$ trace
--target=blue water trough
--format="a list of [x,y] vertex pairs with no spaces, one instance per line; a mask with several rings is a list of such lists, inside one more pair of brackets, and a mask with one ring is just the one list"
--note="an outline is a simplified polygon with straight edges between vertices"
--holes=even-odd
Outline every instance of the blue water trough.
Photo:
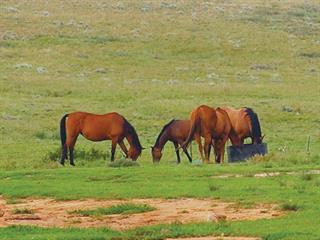
[[261,143],[263,144],[243,144],[245,145],[239,147],[233,146],[229,146],[227,147],[228,159],[229,162],[235,162],[244,161],[256,155],[266,155],[268,152],[267,144],[265,143]]

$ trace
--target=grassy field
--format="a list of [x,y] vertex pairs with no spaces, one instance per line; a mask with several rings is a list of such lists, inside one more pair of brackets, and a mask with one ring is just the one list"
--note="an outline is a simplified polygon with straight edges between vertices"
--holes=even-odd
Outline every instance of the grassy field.
[[98,208],[91,210],[77,210],[70,212],[73,214],[78,214],[84,216],[100,216],[104,215],[121,214],[127,215],[130,214],[146,212],[151,211],[156,209],[146,204],[119,204],[117,205],[105,208]]
[[[276,220],[265,220],[219,224],[201,224],[156,226],[124,232],[117,232],[107,229],[46,229],[26,227],[0,228],[0,239],[48,239],[120,239],[162,239],[166,237],[217,234],[262,236],[266,239],[320,239],[320,233],[314,220],[320,216],[318,204],[320,180],[318,176],[304,177],[304,170],[320,168],[320,3],[315,0],[262,1],[258,0],[220,1],[88,1],[23,1],[3,0],[0,5],[0,194],[11,199],[30,196],[48,196],[60,199],[67,199],[91,197],[104,198],[161,197],[167,198],[184,197],[217,197],[242,203],[269,202],[296,204],[300,207],[297,212]],[[153,166],[149,148],[154,142],[163,125],[173,119],[187,119],[191,110],[201,104],[216,106],[251,107],[258,113],[269,150],[268,156],[255,158],[244,164],[204,165],[189,165],[184,155],[181,166],[176,166],[174,148],[168,143],[159,166]],[[66,113],[78,110],[99,113],[116,111],[123,115],[135,126],[145,150],[138,161],[139,166],[128,168],[109,167],[111,142],[92,143],[79,137],[76,147],[75,168],[59,166],[56,161],[59,156],[59,120]],[[283,175],[262,179],[251,177],[255,172],[298,171],[299,175],[291,176]],[[210,177],[221,174],[244,174],[242,178],[214,179]],[[117,159],[123,158],[118,147]]]
[[[265,239],[319,239],[320,234],[317,220],[320,215],[318,200],[320,196],[320,175],[306,175],[306,169],[288,168],[275,168],[284,174],[275,177],[261,178],[252,177],[255,172],[268,172],[274,170],[260,166],[243,165],[234,166],[181,166],[177,167],[171,166],[120,168],[111,169],[97,168],[85,168],[27,171],[18,170],[1,173],[0,178],[1,189],[0,193],[8,198],[9,202],[16,202],[19,198],[28,196],[47,197],[53,197],[60,200],[85,198],[89,197],[110,199],[151,198],[207,197],[238,202],[242,206],[249,206],[258,203],[279,203],[282,210],[289,210],[287,215],[277,219],[267,220],[225,222],[213,224],[209,222],[188,224],[177,224],[144,227],[122,232],[105,229],[61,229],[30,227],[14,227],[0,228],[0,239],[20,239],[23,235],[23,239],[161,239],[168,237],[186,236],[221,235],[230,235],[259,236]],[[224,174],[241,173],[246,174],[242,177],[218,178],[211,178]],[[285,175],[284,172],[297,170],[299,175]]]

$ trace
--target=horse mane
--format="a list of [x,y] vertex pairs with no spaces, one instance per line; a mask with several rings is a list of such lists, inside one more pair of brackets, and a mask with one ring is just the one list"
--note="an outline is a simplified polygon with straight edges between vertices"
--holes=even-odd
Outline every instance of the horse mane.
[[132,135],[132,141],[134,146],[141,152],[141,151],[143,148],[140,142],[136,131],[134,127],[124,118],[125,122],[125,125],[127,130],[130,135]]
[[256,138],[260,139],[261,137],[261,130],[260,123],[258,117],[258,116],[251,108],[245,107],[245,111],[247,115],[248,115],[251,122],[252,128],[252,133],[254,138]]
[[165,125],[164,126],[159,134],[157,138],[154,146],[157,146],[159,143],[161,137],[164,132],[175,120],[176,119],[172,119],[170,122]]

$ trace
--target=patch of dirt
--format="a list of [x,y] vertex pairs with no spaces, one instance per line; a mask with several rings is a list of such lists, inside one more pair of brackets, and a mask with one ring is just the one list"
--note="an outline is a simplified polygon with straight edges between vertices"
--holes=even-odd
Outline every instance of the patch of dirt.
[[268,172],[256,173],[251,175],[239,174],[226,174],[213,176],[210,178],[229,178],[234,177],[232,178],[248,177],[248,176],[252,177],[261,178],[278,176],[283,175],[300,175],[304,174],[309,175],[320,175],[320,170],[316,169],[314,169],[312,170],[303,171],[297,172]]
[[[93,227],[108,227],[118,230],[124,230],[149,225],[178,222],[185,223],[207,221],[217,222],[223,220],[229,221],[240,220],[252,220],[264,218],[272,218],[285,214],[276,209],[276,205],[268,204],[260,204],[252,208],[247,208],[243,209],[236,204],[209,199],[195,199],[191,198],[175,199],[143,199],[121,200],[102,200],[90,199],[82,200],[60,201],[48,198],[40,199],[24,199],[20,202],[16,204],[7,204],[5,199],[0,196],[0,207],[2,214],[0,214],[0,227],[12,225],[33,225],[45,227],[80,227],[84,228]],[[80,209],[94,209],[100,207],[107,207],[122,203],[147,204],[156,208],[156,210],[148,212],[126,215],[116,214],[96,217],[76,215],[68,212]],[[32,210],[32,214],[14,214],[14,209],[27,209]]]
[[245,237],[231,237],[215,236],[209,236],[207,237],[202,237],[186,238],[179,238],[171,239],[173,238],[167,239],[165,240],[259,240],[262,238]]

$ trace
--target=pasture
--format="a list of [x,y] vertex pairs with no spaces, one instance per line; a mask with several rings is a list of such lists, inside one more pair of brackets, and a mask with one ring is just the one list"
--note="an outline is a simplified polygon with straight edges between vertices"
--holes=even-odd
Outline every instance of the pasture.
[[[104,1],[100,0],[84,1],[29,1],[3,0],[0,8],[0,208],[37,198],[47,198],[56,201],[87,199],[121,200],[142,199],[179,199],[183,198],[212,199],[231,203],[245,209],[260,204],[275,204],[283,214],[269,219],[242,219],[231,221],[168,222],[119,230],[107,226],[86,228],[72,226],[65,228],[30,226],[9,226],[0,211],[0,239],[107,239],[160,239],[199,236],[245,236],[266,239],[320,239],[320,233],[318,228],[320,188],[320,78],[320,3],[315,0],[262,1],[258,0],[220,1]],[[263,157],[255,157],[244,163],[230,164],[190,164],[183,152],[181,165],[177,165],[173,145],[168,143],[159,164],[153,165],[150,150],[163,126],[172,119],[188,119],[191,110],[202,104],[214,106],[252,107],[258,114],[270,153]],[[75,167],[70,167],[67,159],[65,168],[57,163],[60,151],[59,121],[64,114],[79,110],[96,113],[119,112],[134,126],[145,149],[136,164],[124,161],[118,145],[116,153],[116,161],[110,165],[111,141],[94,143],[79,137],[75,149]],[[27,212],[31,209],[11,207],[15,212]],[[193,158],[199,159],[194,143]]]

